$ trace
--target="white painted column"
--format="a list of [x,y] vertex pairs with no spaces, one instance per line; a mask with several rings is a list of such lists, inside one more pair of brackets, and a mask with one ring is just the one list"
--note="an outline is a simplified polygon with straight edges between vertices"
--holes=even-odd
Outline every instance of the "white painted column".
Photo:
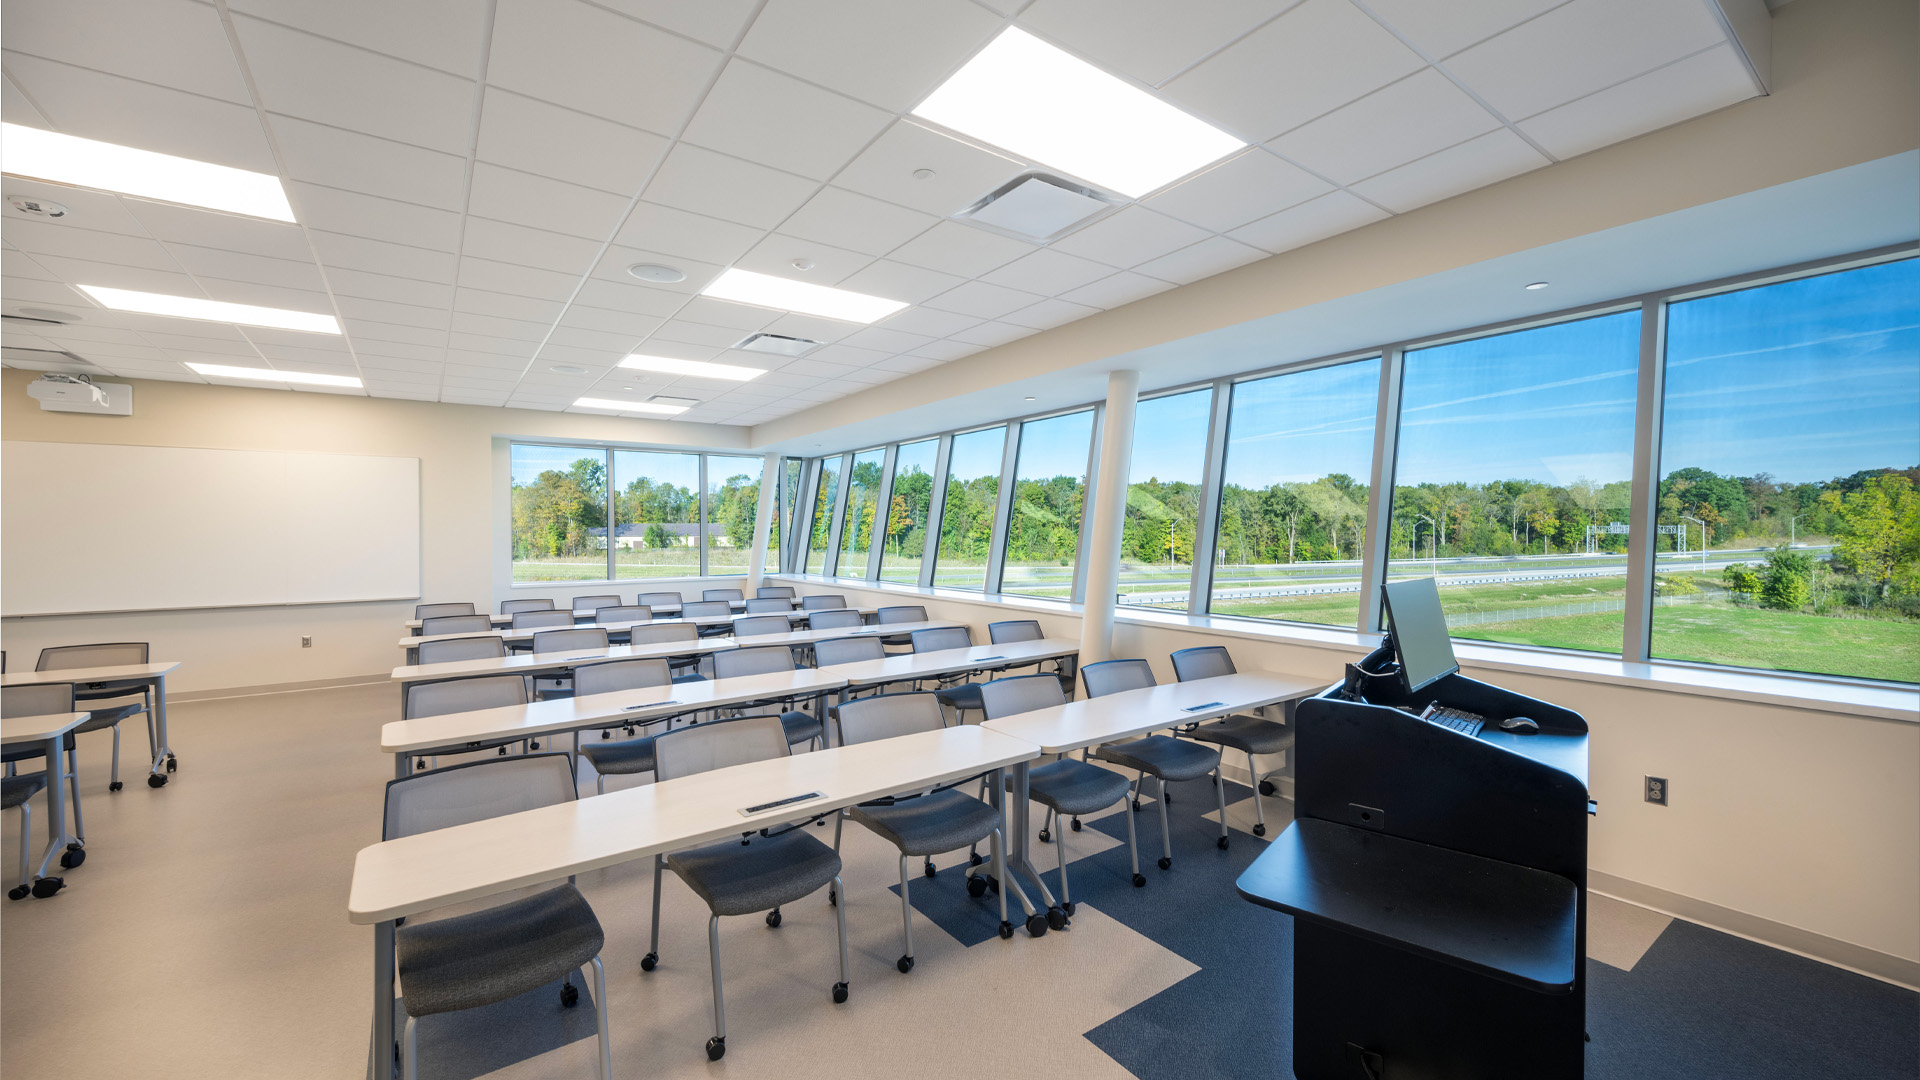
[[1139,381],[1138,371],[1124,370],[1110,372],[1101,441],[1101,452],[1092,500],[1092,514],[1087,551],[1087,566],[1079,662],[1082,666],[1110,658],[1122,529],[1127,495]]
[[753,548],[749,555],[746,591],[750,595],[764,583],[766,556],[771,530],[773,509],[778,486],[783,479],[780,472],[780,454],[768,454],[763,457],[763,472],[759,488]]

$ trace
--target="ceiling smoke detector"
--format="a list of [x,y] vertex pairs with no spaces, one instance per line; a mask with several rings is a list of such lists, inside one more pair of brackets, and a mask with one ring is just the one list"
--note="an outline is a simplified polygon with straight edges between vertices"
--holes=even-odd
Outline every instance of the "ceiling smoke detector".
[[68,208],[62,204],[30,196],[16,196],[7,196],[8,205],[25,214],[46,219],[64,219],[70,212]]
[[680,269],[662,264],[640,263],[631,265],[628,269],[628,273],[638,279],[654,283],[677,283],[686,280],[686,274]]
[[1118,201],[1093,189],[1056,177],[1039,173],[1030,173],[1014,179],[953,216],[1023,240],[1045,243],[1091,218],[1108,212],[1118,205]]
[[765,353],[794,357],[801,356],[823,343],[818,341],[793,336],[765,333],[754,333],[731,347],[736,350]]

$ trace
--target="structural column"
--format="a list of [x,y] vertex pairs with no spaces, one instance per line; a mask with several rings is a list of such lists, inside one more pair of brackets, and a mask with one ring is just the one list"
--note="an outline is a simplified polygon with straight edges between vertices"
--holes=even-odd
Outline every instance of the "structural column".
[[1139,381],[1138,371],[1125,370],[1110,372],[1101,441],[1101,450],[1092,499],[1092,512],[1087,549],[1087,567],[1079,661],[1082,666],[1110,658],[1122,532],[1127,495]]
[[[753,546],[749,554],[747,589],[750,593],[762,586],[767,569],[765,564],[778,488],[784,479],[780,469],[780,454],[768,454],[763,456],[763,471],[759,488]],[[780,570],[776,564],[773,572]]]

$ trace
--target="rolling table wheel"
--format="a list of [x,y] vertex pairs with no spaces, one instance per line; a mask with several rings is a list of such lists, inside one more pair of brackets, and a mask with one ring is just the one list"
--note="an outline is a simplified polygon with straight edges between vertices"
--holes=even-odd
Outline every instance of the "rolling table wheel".
[[724,1037],[715,1036],[709,1039],[706,1044],[706,1055],[710,1061],[718,1061],[724,1056],[726,1047]]
[[896,961],[896,968],[903,974],[909,973],[913,968],[915,964],[914,958],[909,955],[904,955]]
[[1069,901],[1061,904],[1061,909],[1070,919],[1075,913],[1077,906],[1074,902]]
[[1043,829],[1038,832],[1037,837],[1040,843],[1049,843],[1051,840],[1050,830]]
[[1144,875],[1136,873],[1132,877],[1132,884],[1137,888],[1143,887],[1147,884],[1147,880]]
[[16,901],[25,898],[31,891],[30,886],[23,884],[10,889],[8,893],[8,899]]
[[987,882],[979,876],[969,876],[966,887],[969,897],[978,898],[984,895],[988,890]]
[[1138,798],[1136,796],[1132,801],[1132,810],[1137,813],[1141,810],[1141,804]]
[[927,859],[924,863],[924,876],[928,878],[932,878],[936,876],[937,870],[931,859]]
[[564,1008],[572,1008],[577,1005],[579,998],[579,992],[577,987],[570,983],[564,983],[560,992],[560,1001]]
[[537,751],[540,749],[540,745],[538,741],[529,741],[529,751]]
[[602,740],[610,740],[612,736],[610,730],[602,730],[601,735]]
[[171,773],[177,770],[177,757],[171,752],[167,755],[166,766],[166,771]]
[[1259,783],[1258,788],[1259,794],[1266,796],[1270,796],[1274,795],[1277,789],[1271,781],[1263,779]]
[[1256,823],[1253,827],[1253,834],[1258,837],[1263,837],[1266,833],[1266,828],[1264,824]]
[[123,789],[123,782],[115,780],[110,783],[109,787],[111,792],[117,792]]
[[416,759],[414,766],[416,771],[425,771],[429,765],[425,759]]
[[657,967],[658,959],[656,953],[649,952],[642,959],[640,963],[641,969],[648,972],[652,971]]
[[1045,914],[1048,928],[1054,930],[1065,930],[1068,925],[1068,915],[1058,907],[1052,907]]
[[1037,938],[1045,935],[1048,929],[1048,916],[1044,913],[1037,913],[1028,917],[1025,924],[1030,937]]
[[82,865],[86,859],[86,851],[77,843],[70,843],[60,857],[60,862],[63,868],[71,869]]
[[63,878],[44,877],[36,880],[31,887],[31,894],[36,898],[46,898],[52,896],[64,887],[64,882]]
[[777,928],[781,925],[782,919],[780,909],[776,908],[766,914],[765,920],[766,924],[769,928]]
[[845,982],[839,982],[834,984],[832,992],[834,1002],[837,1004],[846,1002],[849,994],[849,984]]
[[984,857],[980,856],[977,852],[970,852],[970,866],[977,866],[982,865],[985,861]]
[[148,776],[147,781],[149,787],[157,789],[165,786],[169,778],[164,774],[155,773]]
[[1082,823],[1078,816],[1071,818],[1070,825],[1072,830],[1076,832],[1082,831]]
[[1170,857],[1162,857],[1158,861],[1157,866],[1164,871],[1170,869],[1172,861]]
[[1216,845],[1218,849],[1224,851],[1229,849],[1229,838],[1225,836],[1217,837]]
[[1014,930],[1012,923],[1007,921],[1002,921],[999,926],[998,930],[999,936],[1003,939],[1009,939],[1013,936]]

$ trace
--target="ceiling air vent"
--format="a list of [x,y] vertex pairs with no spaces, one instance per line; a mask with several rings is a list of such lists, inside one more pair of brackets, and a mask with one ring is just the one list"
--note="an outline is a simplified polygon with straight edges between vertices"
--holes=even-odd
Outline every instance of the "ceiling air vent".
[[800,356],[820,345],[820,341],[785,335],[762,333],[754,333],[731,347],[738,350],[796,357]]
[[648,398],[648,402],[664,405],[680,406],[690,408],[702,404],[700,399],[666,395],[654,395]]
[[25,370],[76,371],[83,373],[104,373],[105,369],[91,361],[68,351],[9,346],[0,346],[0,358],[9,366]]
[[1071,228],[1116,206],[1118,201],[1092,189],[1047,174],[1029,173],[1017,178],[954,215],[955,219],[970,221],[996,231],[1030,241],[1045,243]]

